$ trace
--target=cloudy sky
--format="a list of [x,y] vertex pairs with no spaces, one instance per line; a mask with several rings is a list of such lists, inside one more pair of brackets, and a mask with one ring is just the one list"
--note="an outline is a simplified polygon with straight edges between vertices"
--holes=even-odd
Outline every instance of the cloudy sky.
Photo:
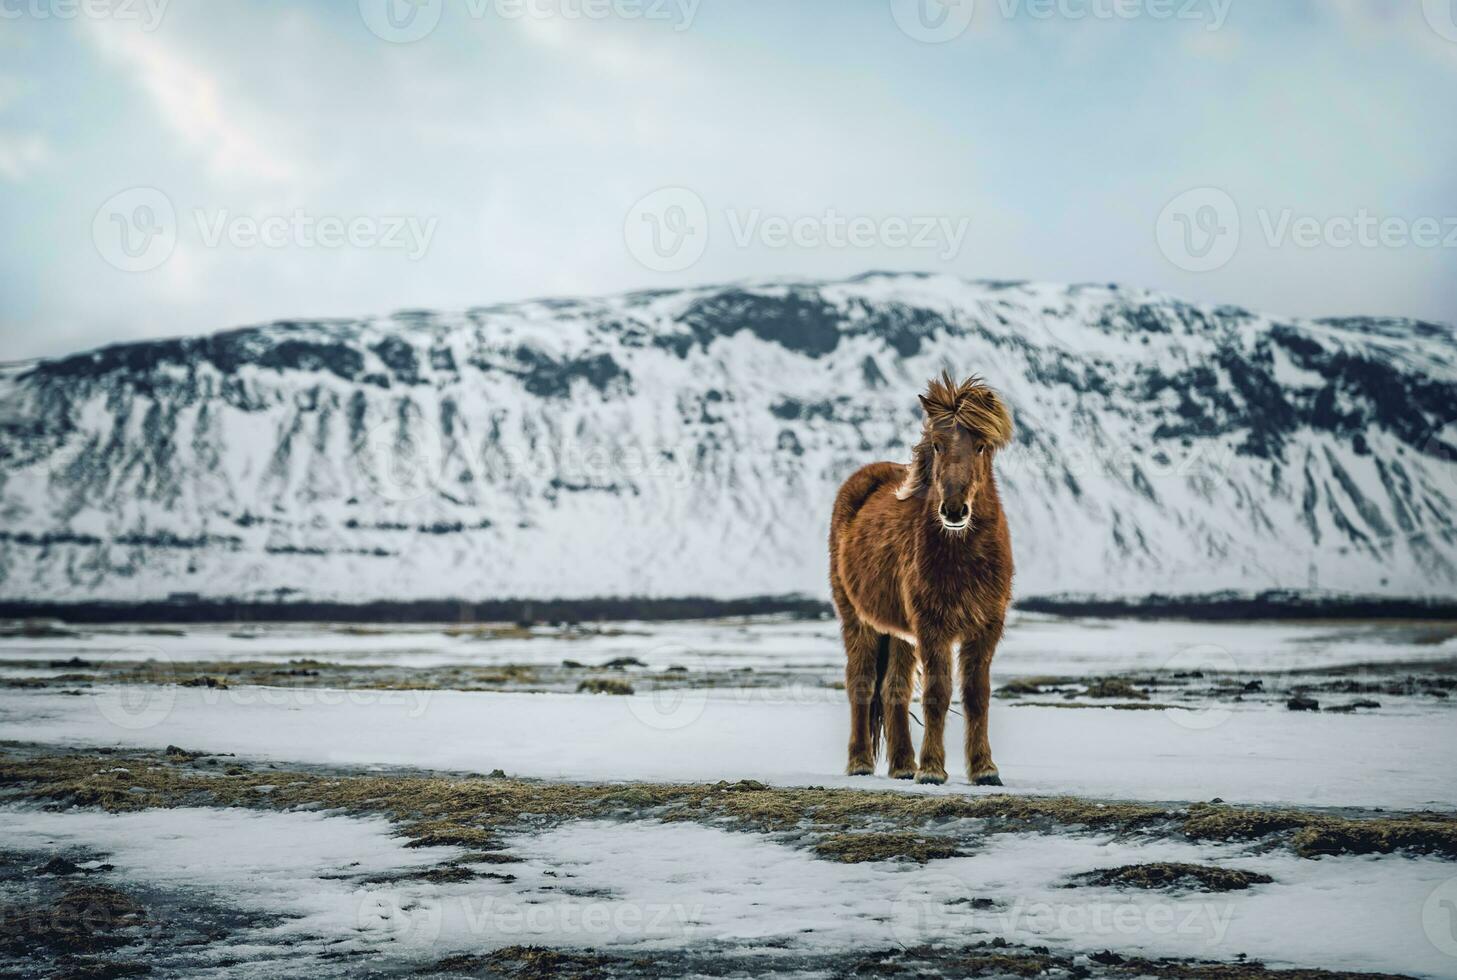
[[0,361],[51,355],[119,340],[200,332],[278,318],[357,315],[768,276],[844,276],[873,268],[947,271],[971,277],[1121,282],[1283,314],[1377,313],[1457,320],[1457,31],[1451,0],[964,0],[606,0],[114,0],[0,0]]

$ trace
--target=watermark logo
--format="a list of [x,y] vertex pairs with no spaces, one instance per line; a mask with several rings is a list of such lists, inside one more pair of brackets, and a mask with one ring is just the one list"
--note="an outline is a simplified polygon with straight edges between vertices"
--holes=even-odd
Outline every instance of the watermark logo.
[[1169,442],[1158,444],[1150,454],[1144,446],[1120,442],[1113,445],[1072,445],[1053,448],[1012,445],[998,455],[997,464],[999,474],[1008,477],[1029,476],[1039,478],[1047,476],[1096,479],[1116,473],[1119,479],[1132,479],[1135,485],[1152,495],[1162,481],[1210,480],[1230,471],[1238,454],[1235,444],[1207,440],[1187,446]]
[[442,483],[446,451],[442,434],[433,425],[417,420],[400,419],[379,424],[367,432],[356,447],[353,459],[357,470],[375,494],[394,503],[407,503],[418,499],[431,492]]
[[[347,215],[315,214],[299,207],[288,213],[253,214],[235,213],[226,208],[209,211],[194,208],[190,213],[196,243],[212,250],[226,245],[238,249],[266,248],[391,250],[403,252],[410,261],[419,261],[427,252],[439,222],[438,216],[394,215]],[[120,271],[145,273],[162,265],[174,254],[183,225],[171,200],[163,191],[150,187],[134,187],[114,195],[99,208],[93,220],[93,240],[102,258]]]
[[1423,0],[1423,11],[1425,19],[1432,30],[1447,41],[1457,43],[1457,0]]
[[1159,216],[1156,229],[1157,240],[1161,253],[1175,266],[1187,272],[1200,273],[1216,271],[1229,263],[1239,247],[1241,236],[1241,217],[1235,201],[1226,191],[1213,187],[1203,187],[1186,191],[1169,202]]
[[100,714],[112,725],[128,731],[140,731],[155,727],[168,719],[175,705],[177,693],[171,658],[158,648],[147,646],[130,646],[104,657],[98,666],[104,669],[119,669],[113,665],[137,663],[139,675],[136,681],[105,686],[98,692],[95,703]]
[[225,687],[207,686],[200,691],[201,703],[210,708],[225,705],[232,707],[266,706],[325,710],[343,705],[388,709],[405,709],[405,717],[412,720],[420,718],[427,713],[433,694],[430,690],[353,689],[349,690],[287,686],[281,687],[263,686]]
[[94,216],[92,230],[93,241],[100,255],[107,263],[124,272],[145,272],[157,268],[169,259],[176,247],[178,235],[177,214],[170,199],[164,192],[152,187],[134,187],[114,195],[101,205]]
[[663,644],[646,653],[646,661],[656,676],[635,679],[636,693],[626,699],[628,710],[636,720],[648,727],[660,731],[681,730],[696,722],[705,712],[709,691],[704,684],[709,666],[706,657],[680,644]]
[[[492,16],[502,21],[602,21],[610,19],[672,23],[674,31],[684,31],[692,26],[700,0],[464,0],[456,12],[478,21]],[[390,43],[405,44],[420,40],[437,30],[442,18],[443,0],[359,0],[360,15],[370,32]]]
[[913,40],[929,44],[945,43],[959,37],[971,26],[975,13],[975,0],[892,0],[891,5],[892,16],[900,30]]
[[1423,906],[1422,913],[1423,929],[1433,946],[1449,957],[1457,958],[1457,878],[1452,878],[1438,886],[1429,896]]
[[399,44],[405,44],[420,40],[433,32],[438,25],[442,16],[443,0],[358,0],[360,14],[369,31],[384,41]]
[[430,946],[440,937],[444,915],[444,908],[439,900],[421,900],[402,905],[400,898],[390,892],[374,891],[363,895],[356,910],[356,929],[380,938],[415,946]]
[[18,20],[24,18],[39,20],[74,20],[79,18],[139,23],[142,31],[153,32],[160,26],[170,0],[0,0],[0,20]]
[[[1294,209],[1261,207],[1256,212],[1260,236],[1269,249],[1295,248],[1300,249],[1457,249],[1457,216],[1423,216],[1381,215],[1363,207],[1351,213],[1318,215],[1297,213]],[[1170,202],[1159,215],[1156,232],[1159,248],[1169,261],[1185,271],[1200,273],[1222,269],[1236,254],[1242,239],[1241,211],[1236,201],[1222,189],[1207,187],[1187,191]]]
[[[831,207],[816,213],[768,214],[760,208],[727,208],[721,214],[735,248],[866,250],[871,248],[933,250],[941,261],[949,261],[961,253],[970,225],[970,218],[931,214],[879,216],[842,214]],[[701,258],[709,242],[710,213],[701,196],[686,187],[662,188],[639,199],[628,212],[624,225],[624,236],[629,253],[644,266],[658,272],[676,272],[689,268]]]
[[1039,943],[1050,939],[1081,938],[1104,942],[1144,935],[1176,936],[1186,943],[1215,947],[1223,942],[1235,907],[1229,902],[1145,902],[1097,899],[1063,902],[1016,900],[1004,904],[979,892],[974,884],[949,873],[917,873],[914,882],[898,893],[891,907],[891,928],[896,941],[907,947],[963,944],[973,934],[1000,936],[1019,942]]
[[971,934],[976,908],[976,894],[966,881],[950,874],[918,872],[910,876],[915,881],[899,891],[891,903],[890,920],[892,935],[899,944],[908,948],[940,942],[961,942]]
[[490,11],[503,20],[517,20],[528,18],[537,20],[558,19],[566,21],[599,21],[611,19],[666,22],[673,24],[675,31],[688,30],[693,24],[700,0],[465,0],[469,17],[482,18]]
[[[1189,676],[1232,675],[1239,669],[1234,657],[1225,649],[1219,646],[1206,644],[1184,648],[1164,662],[1162,671],[1169,674]],[[1196,731],[1206,731],[1222,725],[1234,714],[1226,704],[1215,701],[1205,708],[1197,710],[1176,710],[1161,712],[1179,727]]]
[[637,201],[628,212],[624,224],[624,237],[629,253],[646,268],[659,272],[678,272],[690,268],[701,258],[708,244],[708,213],[705,203],[697,193],[685,187],[666,187],[652,192]]

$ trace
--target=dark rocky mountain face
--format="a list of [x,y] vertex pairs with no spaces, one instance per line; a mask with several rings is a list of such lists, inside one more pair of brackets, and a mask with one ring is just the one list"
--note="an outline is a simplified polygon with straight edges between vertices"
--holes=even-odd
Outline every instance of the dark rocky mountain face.
[[843,282],[738,286],[496,306],[452,314],[411,311],[385,319],[278,323],[199,337],[121,345],[0,371],[0,598],[84,600],[197,596],[352,600],[461,597],[824,593],[826,521],[837,483],[862,463],[906,459],[919,423],[915,394],[934,372],[980,373],[1005,393],[1017,416],[1018,440],[997,462],[1019,563],[1018,594],[1083,593],[1112,596],[1285,588],[1448,596],[1457,584],[1457,339],[1449,326],[1394,319],[1287,321],[1112,286],[1067,287],[874,274]]

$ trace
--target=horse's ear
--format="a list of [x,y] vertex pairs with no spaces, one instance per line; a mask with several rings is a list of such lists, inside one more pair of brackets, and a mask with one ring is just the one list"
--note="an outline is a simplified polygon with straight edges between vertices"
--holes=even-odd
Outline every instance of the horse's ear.
[[925,395],[918,395],[918,400],[922,407],[923,410],[929,418],[932,408],[931,403]]

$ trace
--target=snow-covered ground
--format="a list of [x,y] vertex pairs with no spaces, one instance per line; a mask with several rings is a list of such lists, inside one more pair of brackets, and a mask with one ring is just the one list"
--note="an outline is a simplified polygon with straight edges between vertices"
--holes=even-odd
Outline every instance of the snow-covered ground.
[[[1057,693],[992,701],[992,746],[1007,787],[998,791],[968,787],[960,770],[961,717],[948,719],[950,785],[938,788],[842,774],[848,718],[844,692],[826,685],[841,669],[835,623],[771,620],[619,625],[588,635],[539,629],[529,636],[421,627],[286,626],[75,629],[76,636],[0,638],[0,739],[59,748],[125,747],[234,753],[240,762],[477,772],[573,781],[765,782],[948,794],[1002,792],[1124,800],[1400,810],[1457,810],[1457,706],[1441,696],[1381,696],[1381,708],[1352,714],[1288,711],[1283,698],[1188,696],[1167,707],[1157,689],[1143,710],[1124,710]],[[518,944],[577,949],[711,951],[776,958],[1003,938],[1021,947],[1232,961],[1243,954],[1270,964],[1452,977],[1457,959],[1439,940],[1443,895],[1457,902],[1457,865],[1431,856],[1299,858],[1285,848],[1105,833],[979,833],[971,823],[955,832],[963,854],[920,865],[884,861],[839,865],[775,835],[645,819],[569,822],[502,838],[517,863],[475,869],[510,874],[444,883],[408,878],[407,873],[472,858],[457,848],[408,848],[387,820],[339,814],[188,808],[119,814],[6,805],[0,815],[4,851],[104,853],[111,883],[228,906],[253,919],[178,965],[181,974],[243,961],[261,976],[278,963],[311,961],[315,975],[345,975],[355,955],[418,968],[449,956]],[[1364,666],[1333,676],[1361,678],[1446,669],[1457,652],[1448,624],[1204,624],[1017,617],[995,664],[997,681],[1039,675],[1073,677],[1227,671],[1240,677]],[[151,659],[166,663],[313,660],[410,668],[641,660],[620,675],[632,679],[680,665],[689,677],[738,669],[775,680],[768,686],[671,687],[623,696],[527,692],[55,682],[107,660]],[[1071,873],[1146,861],[1182,861],[1261,872],[1275,881],[1232,893],[1066,887]]]
[[[780,785],[867,785],[867,780],[843,777],[848,717],[843,693],[824,690],[665,691],[628,697],[423,691],[341,691],[244,687],[226,690],[110,687],[75,695],[0,690],[0,738],[95,746],[182,747],[279,761],[417,767],[576,780],[718,781],[749,778]],[[1223,798],[1231,802],[1348,806],[1457,808],[1457,713],[1443,710],[1349,716],[1298,713],[1271,708],[1145,711],[1018,706],[992,703],[992,748],[1009,791],[1159,801]],[[959,779],[962,720],[952,715],[947,724],[948,768]],[[906,784],[877,778],[868,788],[909,788]]]
[[[659,670],[675,665],[697,671],[776,668],[789,679],[777,687],[649,690],[627,697],[442,691],[235,687],[225,690],[143,685],[84,688],[78,696],[46,691],[0,690],[0,737],[93,745],[184,746],[279,760],[488,771],[564,779],[703,780],[750,778],[782,784],[823,784],[840,780],[848,716],[843,693],[825,685],[843,670],[836,624],[779,620],[625,624],[586,637],[543,629],[531,637],[489,638],[447,629],[291,626],[186,629],[179,635],[157,635],[142,628],[83,630],[75,637],[0,640],[0,667],[11,676],[46,676],[76,669],[59,664],[71,657],[171,661],[317,659],[407,666],[589,663],[630,655]],[[1160,800],[1223,799],[1346,806],[1457,806],[1457,715],[1445,701],[1386,698],[1380,713],[1352,716],[1297,713],[1269,703],[1193,702],[1163,711],[1100,710],[993,701],[993,752],[1012,791]],[[1423,624],[1225,624],[1083,620],[1026,615],[1015,617],[994,663],[994,677],[1203,670],[1267,672],[1443,660],[1457,655],[1457,639]],[[954,760],[962,734],[962,718],[952,715],[947,733]]]
[[201,900],[223,902],[243,912],[267,917],[277,922],[251,931],[242,944],[232,943],[209,950],[220,961],[246,956],[253,960],[316,954],[339,939],[357,934],[377,944],[400,934],[399,905],[409,904],[408,887],[373,887],[365,879],[428,867],[461,854],[458,848],[408,848],[383,818],[342,817],[308,812],[269,813],[237,809],[180,808],[117,814],[83,810],[55,813],[13,808],[3,813],[7,846],[18,851],[63,851],[74,846],[102,852],[120,877],[153,888],[189,893]]
[[[0,636],[0,667],[72,657],[204,661],[210,660],[284,662],[301,657],[353,664],[441,665],[552,664],[568,658],[591,664],[630,655],[658,668],[679,664],[716,669],[769,668],[843,673],[844,656],[837,621],[804,621],[770,618],[653,623],[613,623],[593,631],[566,632],[548,627],[533,628],[530,636],[496,636],[473,627],[316,625],[312,624],[73,627],[76,635],[48,637]],[[1243,671],[1274,671],[1457,656],[1457,637],[1438,643],[1413,642],[1434,629],[1431,625],[1347,622],[1195,623],[1175,621],[1079,619],[1014,612],[993,664],[994,677],[1053,675],[1185,668],[1203,658],[1204,666]]]
[[[1288,855],[1254,858],[1226,845],[1117,841],[1101,836],[1053,838],[1038,834],[996,836],[970,856],[944,859],[922,869],[903,865],[839,865],[813,859],[800,851],[709,828],[676,825],[627,827],[587,822],[530,840],[523,852],[575,872],[579,886],[608,889],[624,901],[682,910],[664,921],[668,937],[637,935],[626,929],[605,937],[608,942],[707,941],[787,942],[833,948],[851,944],[885,946],[974,941],[996,935],[1021,944],[1049,944],[1091,952],[1114,946],[1152,956],[1196,956],[1227,961],[1242,953],[1278,964],[1339,962],[1349,969],[1441,973],[1451,962],[1424,940],[1421,901],[1453,874],[1449,863],[1431,860],[1346,858],[1309,862]],[[1278,884],[1242,893],[1178,895],[1064,888],[1070,869],[1096,869],[1149,861],[1208,863],[1269,873]],[[992,899],[994,909],[975,909],[961,899]],[[532,941],[560,941],[565,938],[545,928]],[[1362,889],[1363,903],[1351,903],[1349,888]],[[705,894],[702,879],[716,886]]]
[[[425,964],[449,955],[515,944],[639,951],[694,947],[786,953],[972,942],[992,938],[1085,952],[1116,948],[1127,954],[1230,960],[1245,954],[1277,967],[1336,963],[1347,969],[1447,976],[1452,961],[1424,935],[1423,905],[1430,894],[1453,877],[1448,861],[1399,857],[1303,860],[1287,853],[1255,854],[1234,845],[1017,834],[992,836],[968,855],[940,860],[924,867],[894,863],[844,864],[817,859],[805,851],[753,835],[690,824],[581,822],[506,842],[519,861],[508,866],[514,881],[484,878],[444,884],[384,877],[462,858],[457,847],[406,849],[383,820],[317,814],[186,808],[135,813],[3,811],[9,847],[40,852],[78,847],[105,852],[118,877],[154,889],[179,891],[274,919],[208,951],[220,962],[247,955],[257,970],[270,959],[365,950]],[[1276,881],[1240,893],[1132,892],[1107,888],[1066,888],[1071,873],[1149,861],[1191,862],[1268,874]]]

